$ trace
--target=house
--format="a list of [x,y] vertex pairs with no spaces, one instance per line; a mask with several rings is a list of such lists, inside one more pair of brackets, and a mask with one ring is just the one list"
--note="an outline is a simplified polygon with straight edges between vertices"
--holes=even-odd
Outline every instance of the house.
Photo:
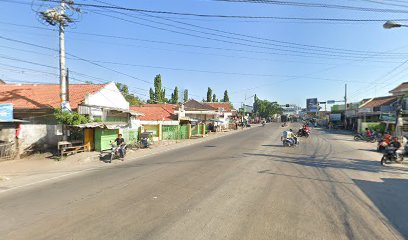
[[196,122],[210,122],[210,120],[218,119],[220,113],[219,113],[217,108],[204,103],[201,103],[193,99],[192,99],[185,103],[184,103],[179,111],[175,111],[178,113],[179,119],[180,120],[187,119]]
[[141,128],[140,132],[151,132],[153,135],[153,141],[165,140],[169,140],[175,138],[175,134],[170,134],[171,130],[176,131],[179,127],[179,122],[178,117],[175,113],[177,105],[169,104],[146,104],[142,106],[132,106],[129,108],[133,111],[138,112],[142,114],[135,124],[139,125]]
[[402,83],[398,86],[390,91],[388,92],[390,93],[394,96],[402,96],[408,93],[408,82],[403,82],[405,83]]
[[32,149],[55,149],[58,142],[62,140],[64,131],[68,139],[81,141],[83,144],[87,144],[89,149],[101,150],[108,147],[108,142],[116,137],[120,129],[131,129],[130,120],[141,115],[129,110],[129,104],[117,88],[114,82],[106,84],[70,84],[68,88],[68,98],[72,111],[88,116],[94,122],[77,126],[72,126],[65,128],[57,122],[54,113],[55,109],[60,108],[60,85],[56,84],[3,84],[0,88],[0,104],[12,104],[14,112],[14,118],[28,121],[19,125],[20,137],[19,144],[21,152],[23,150],[28,151]]
[[389,121],[390,119],[385,120],[384,116],[390,116],[395,115],[395,103],[397,100],[397,96],[385,96],[379,97],[369,99],[359,106],[356,114],[358,118],[358,126],[357,131],[364,131],[365,128],[373,128],[380,129],[383,131],[388,127],[387,125],[391,123],[392,125],[392,121]]
[[221,123],[221,125],[225,128],[229,128],[230,121],[232,117],[236,115],[237,111],[232,107],[231,103],[227,102],[202,102],[202,104],[204,104],[216,109],[217,109],[218,114],[218,118],[217,118]]

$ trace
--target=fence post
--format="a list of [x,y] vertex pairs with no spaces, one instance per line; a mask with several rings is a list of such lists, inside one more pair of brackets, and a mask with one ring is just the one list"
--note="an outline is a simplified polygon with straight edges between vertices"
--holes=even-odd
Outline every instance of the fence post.
[[191,139],[192,135],[192,127],[190,123],[188,125],[188,139]]
[[163,127],[162,129],[162,123],[160,123],[158,127],[158,137],[159,141],[162,140],[163,140],[162,137],[163,136],[162,131]]
[[202,137],[205,137],[205,123],[202,123]]

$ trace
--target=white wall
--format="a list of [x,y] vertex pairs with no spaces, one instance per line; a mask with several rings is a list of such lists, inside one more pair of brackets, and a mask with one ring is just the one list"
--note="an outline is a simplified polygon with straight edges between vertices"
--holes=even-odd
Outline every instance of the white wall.
[[112,108],[116,108],[120,109],[129,110],[129,104],[116,86],[114,82],[108,83],[105,87],[98,91],[92,94],[88,94],[85,99],[85,105],[95,106],[99,106]]
[[57,130],[59,129],[59,125],[32,124],[21,124],[20,146],[20,150],[24,150],[32,145],[36,145],[37,148],[41,149],[45,149],[52,148],[56,147],[59,140],[61,140],[61,136],[57,136]]

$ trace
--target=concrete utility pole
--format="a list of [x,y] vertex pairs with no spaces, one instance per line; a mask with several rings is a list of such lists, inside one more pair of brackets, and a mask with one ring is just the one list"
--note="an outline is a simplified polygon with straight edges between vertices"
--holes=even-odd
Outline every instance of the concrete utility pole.
[[[74,22],[71,16],[76,13],[80,13],[80,9],[74,7],[74,1],[61,0],[59,1],[59,6],[52,8],[39,12],[40,17],[47,23],[52,26],[58,26],[59,30],[59,57],[60,79],[60,93],[61,107],[62,111],[70,111],[69,100],[67,95],[68,93],[67,72],[66,68],[65,37],[65,27],[69,24]],[[65,13],[70,10],[69,14]],[[44,0],[45,2],[48,0]]]

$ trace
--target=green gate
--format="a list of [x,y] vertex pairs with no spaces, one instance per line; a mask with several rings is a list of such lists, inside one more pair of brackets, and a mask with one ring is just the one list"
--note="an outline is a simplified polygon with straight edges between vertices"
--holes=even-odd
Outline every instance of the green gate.
[[113,141],[117,138],[118,134],[118,130],[104,129],[98,128],[96,129],[95,130],[95,149],[96,151],[100,151],[107,150],[111,148],[111,141]]
[[123,129],[123,134],[122,132],[123,137],[125,140],[126,144],[133,144],[137,143],[138,139],[139,131],[138,129]]
[[174,140],[178,139],[178,127],[177,125],[175,126],[162,126],[162,139],[165,140]]
[[188,139],[188,125],[180,125],[179,128],[179,139]]

